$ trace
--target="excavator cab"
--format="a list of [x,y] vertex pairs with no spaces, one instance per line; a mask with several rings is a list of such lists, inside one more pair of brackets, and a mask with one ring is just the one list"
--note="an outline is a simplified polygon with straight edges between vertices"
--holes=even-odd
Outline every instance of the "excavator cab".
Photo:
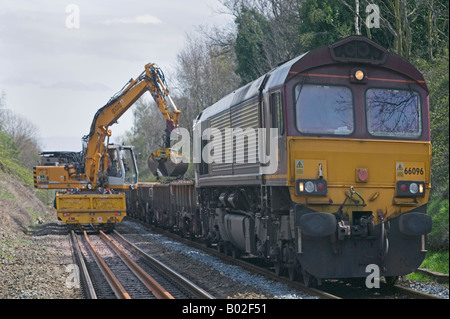
[[112,188],[117,188],[117,186],[124,186],[129,187],[130,185],[134,185],[138,183],[138,171],[134,154],[134,147],[130,146],[126,146],[114,144],[109,144],[107,153],[108,153],[106,169],[107,185]]

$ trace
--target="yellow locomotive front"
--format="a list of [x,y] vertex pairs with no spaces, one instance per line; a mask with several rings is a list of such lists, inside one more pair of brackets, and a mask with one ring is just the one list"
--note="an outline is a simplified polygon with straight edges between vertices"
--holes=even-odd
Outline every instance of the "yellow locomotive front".
[[389,279],[412,272],[420,266],[426,251],[426,234],[431,231],[431,217],[425,214],[430,188],[430,165],[431,151],[428,110],[428,93],[422,75],[407,62],[363,37],[350,37],[314,53],[315,63],[306,56],[290,70],[290,77],[285,86],[287,135],[286,179],[294,209],[296,254],[304,276],[329,278],[366,277],[369,265],[375,265],[383,276]]

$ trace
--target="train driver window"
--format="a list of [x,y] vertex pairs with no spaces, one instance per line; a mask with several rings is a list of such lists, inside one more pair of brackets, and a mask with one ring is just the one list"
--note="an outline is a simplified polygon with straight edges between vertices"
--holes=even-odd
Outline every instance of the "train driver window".
[[296,122],[298,130],[303,133],[318,134],[349,135],[353,133],[354,127],[353,104],[353,99],[351,90],[347,87],[341,86],[313,85],[298,83],[295,87],[294,91],[295,95],[296,115]]
[[283,135],[284,131],[283,105],[282,96],[281,92],[276,92],[271,94],[271,105],[272,123],[272,127],[274,128],[278,128],[278,132],[279,136]]
[[386,136],[410,138],[416,138],[420,136],[422,132],[421,121],[421,114],[420,97],[417,92],[408,90],[386,89],[377,89],[367,89],[366,96],[366,102],[367,122],[369,133],[376,136]]

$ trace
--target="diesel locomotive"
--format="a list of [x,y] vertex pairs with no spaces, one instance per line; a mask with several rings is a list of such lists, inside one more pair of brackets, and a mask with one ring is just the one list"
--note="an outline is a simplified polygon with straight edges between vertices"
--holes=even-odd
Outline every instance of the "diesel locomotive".
[[363,36],[351,36],[330,45],[313,50],[280,65],[254,81],[234,91],[200,113],[194,121],[194,141],[201,156],[195,162],[195,180],[147,185],[128,196],[130,215],[179,231],[188,236],[200,238],[234,255],[248,254],[271,260],[277,273],[287,272],[293,280],[301,275],[305,284],[310,285],[327,278],[367,278],[369,265],[377,265],[387,282],[394,282],[398,277],[416,271],[426,254],[427,235],[432,227],[431,218],[426,213],[430,188],[430,169],[431,153],[428,90],[422,74],[405,59]]

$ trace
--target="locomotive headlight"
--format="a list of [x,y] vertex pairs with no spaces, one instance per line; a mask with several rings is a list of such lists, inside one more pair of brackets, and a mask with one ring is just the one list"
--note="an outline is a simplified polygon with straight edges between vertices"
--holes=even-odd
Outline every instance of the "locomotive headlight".
[[363,84],[367,82],[367,73],[364,69],[360,68],[352,68],[354,69],[350,70],[350,81],[354,83],[356,83]]
[[417,193],[419,190],[419,186],[415,183],[411,183],[409,189],[412,194],[417,194]]
[[305,188],[306,192],[310,193],[314,192],[315,188],[314,183],[311,181],[307,181],[305,184]]
[[397,184],[397,195],[400,196],[409,197],[407,196],[412,196],[416,197],[417,196],[421,197],[425,196],[425,183],[422,181],[398,181]]
[[421,195],[424,191],[424,185],[423,184],[419,184],[419,192]]
[[301,182],[299,184],[299,190],[300,192],[304,192],[304,184],[305,183]]
[[356,72],[354,74],[356,80],[361,81],[363,80],[365,76],[364,71],[360,70],[356,70]]
[[296,191],[297,195],[318,195],[323,196],[327,194],[327,183],[325,179],[299,179],[297,180],[296,181]]

